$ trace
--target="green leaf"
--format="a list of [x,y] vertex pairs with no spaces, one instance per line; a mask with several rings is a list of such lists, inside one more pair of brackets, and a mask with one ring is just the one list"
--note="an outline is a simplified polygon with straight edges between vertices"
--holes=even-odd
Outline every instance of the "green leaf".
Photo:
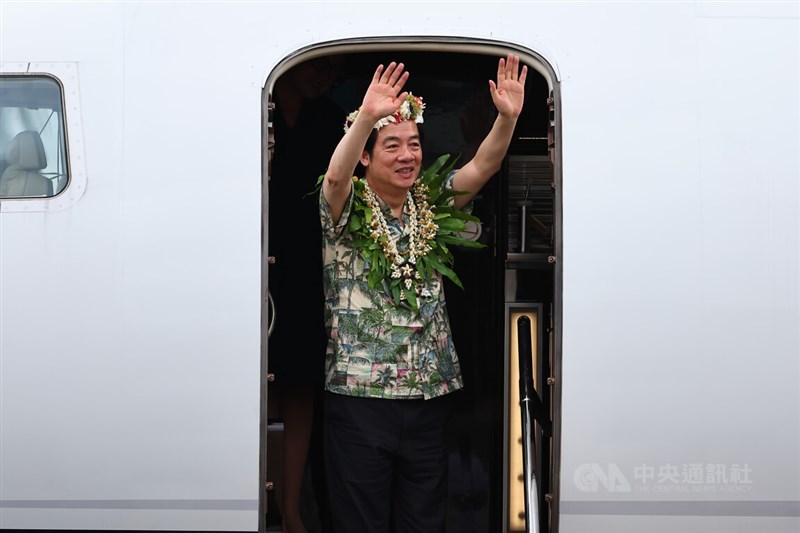
[[359,216],[353,213],[352,212],[350,219],[348,227],[351,232],[357,232],[362,226],[362,222]]
[[[453,258],[452,254],[446,244],[440,240],[436,242],[436,246],[440,251],[442,259],[444,264],[451,265],[453,262]],[[432,257],[429,253],[429,257]]]
[[423,174],[423,178],[430,179],[437,176],[440,170],[446,163],[450,156],[449,154],[444,154],[435,160],[428,168],[424,170]]
[[416,264],[417,270],[421,276],[422,280],[426,281],[429,279],[428,270],[426,263],[425,258],[418,258]]
[[419,310],[415,291],[412,289],[403,289],[406,299],[414,310],[417,311]]
[[464,230],[466,226],[463,220],[458,219],[454,218],[449,218],[437,222],[440,231],[459,232]]
[[441,262],[433,255],[428,255],[427,258],[433,267],[443,275],[450,279],[454,283],[458,286],[463,289],[463,286],[460,280],[454,271],[445,265]]
[[368,280],[368,284],[370,288],[375,288],[380,283],[383,278],[380,270],[372,268],[369,274]]
[[445,243],[463,247],[472,248],[482,248],[486,247],[486,245],[470,239],[467,239],[453,235],[441,235],[439,238],[440,241]]
[[434,165],[436,169],[435,171],[436,175],[427,183],[431,190],[431,191],[439,189],[445,180],[452,171],[460,156],[453,157],[446,153],[435,161]]
[[464,191],[449,189],[451,190],[446,190],[441,192],[438,196],[436,201],[439,203],[445,202],[447,200],[454,197],[469,194],[469,191]]
[[457,218],[461,220],[469,221],[473,221],[479,223],[480,223],[480,219],[473,215],[465,211],[454,209],[449,213],[453,218]]
[[393,282],[391,288],[393,297],[396,305],[400,305],[401,301],[401,293],[399,283]]
[[303,198],[314,195],[320,192],[322,184],[324,180],[325,176],[325,174],[321,174],[323,175],[320,175],[315,185],[315,188],[304,195]]

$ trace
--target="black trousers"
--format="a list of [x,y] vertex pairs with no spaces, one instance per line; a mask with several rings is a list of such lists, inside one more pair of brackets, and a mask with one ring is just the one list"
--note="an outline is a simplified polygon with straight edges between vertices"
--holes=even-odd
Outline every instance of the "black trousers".
[[326,393],[325,404],[325,460],[332,519],[332,533],[401,532],[435,533],[444,531],[447,490],[447,461],[444,442],[445,428],[452,409],[450,395],[429,400],[395,400],[355,397]]

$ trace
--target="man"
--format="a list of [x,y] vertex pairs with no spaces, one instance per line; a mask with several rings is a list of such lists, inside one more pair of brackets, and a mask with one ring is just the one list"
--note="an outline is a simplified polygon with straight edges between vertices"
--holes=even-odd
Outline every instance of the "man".
[[[444,430],[449,412],[448,394],[463,386],[447,315],[440,271],[430,266],[442,264],[428,191],[417,184],[423,160],[419,127],[424,107],[420,99],[402,90],[409,76],[402,63],[378,66],[359,110],[349,116],[345,135],[336,147],[323,180],[319,209],[323,228],[323,259],[329,339],[326,360],[325,453],[334,532],[388,532],[392,522],[397,533],[443,531],[446,504]],[[443,190],[464,191],[451,200],[461,210],[501,166],[523,104],[527,67],[520,68],[518,56],[499,59],[497,81],[489,81],[490,92],[499,115],[472,160],[444,181]],[[366,169],[365,181],[354,181],[353,173],[359,161]]]

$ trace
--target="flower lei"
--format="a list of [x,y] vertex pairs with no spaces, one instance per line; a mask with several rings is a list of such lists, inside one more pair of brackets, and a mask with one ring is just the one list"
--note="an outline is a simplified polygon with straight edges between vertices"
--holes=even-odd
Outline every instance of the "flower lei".
[[[374,129],[378,130],[382,127],[391,123],[395,123],[412,120],[417,123],[423,123],[423,114],[425,107],[422,97],[415,96],[411,93],[408,94],[399,108],[391,115],[382,118],[375,123]],[[344,126],[344,133],[348,131],[350,126],[356,119],[361,109],[360,108],[350,113],[346,118]]]
[[[434,216],[427,201],[428,195],[428,186],[416,181],[408,195],[407,204],[409,212],[409,240],[407,252],[402,254],[398,249],[396,238],[390,233],[377,196],[367,183],[364,183],[363,197],[371,211],[371,218],[368,223],[371,230],[370,237],[381,245],[384,255],[389,261],[392,279],[401,279],[406,290],[414,290],[417,296],[431,297],[429,289],[418,282],[422,278],[416,266],[417,259],[425,257],[432,249],[430,242],[435,239],[439,227],[434,221]],[[406,299],[406,295],[401,292],[400,300]]]
[[359,251],[369,266],[368,284],[371,289],[385,284],[397,305],[408,305],[415,311],[419,312],[420,302],[433,297],[429,284],[438,272],[463,289],[461,281],[451,267],[454,259],[449,245],[480,248],[485,245],[459,236],[466,227],[466,221],[480,222],[478,218],[455,208],[452,199],[464,191],[441,190],[444,181],[452,171],[457,159],[445,154],[421,174],[407,195],[408,219],[407,245],[402,252],[398,246],[398,239],[391,235],[377,196],[371,189],[364,179],[354,178],[354,198],[347,228],[354,238],[353,247]]

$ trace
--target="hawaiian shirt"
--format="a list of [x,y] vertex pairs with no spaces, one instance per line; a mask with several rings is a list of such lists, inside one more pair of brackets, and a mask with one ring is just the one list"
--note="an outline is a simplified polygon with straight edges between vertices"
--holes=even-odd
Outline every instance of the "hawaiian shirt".
[[[373,289],[368,286],[369,263],[352,244],[354,239],[347,227],[355,190],[351,186],[351,193],[338,223],[334,225],[328,204],[320,192],[320,213],[323,237],[323,270],[325,294],[325,317],[329,338],[326,354],[325,390],[343,395],[397,399],[431,399],[462,388],[463,382],[447,313],[441,276],[434,278],[428,285],[432,297],[419,299],[419,313],[406,304],[396,305],[386,283]],[[401,249],[408,244],[409,210],[404,206],[402,224],[382,202],[383,214]],[[452,189],[452,174],[443,186]]]

